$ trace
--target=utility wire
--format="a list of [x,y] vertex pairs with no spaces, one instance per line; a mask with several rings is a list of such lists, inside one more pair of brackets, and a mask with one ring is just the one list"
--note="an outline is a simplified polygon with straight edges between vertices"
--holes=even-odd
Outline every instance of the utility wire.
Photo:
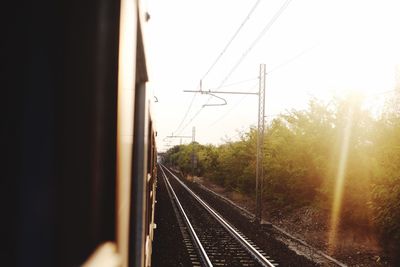
[[[211,124],[210,125],[209,127],[211,127],[215,125],[217,123],[223,119],[228,115],[236,108],[240,105],[240,103],[249,95],[243,95],[240,100],[225,113]],[[251,90],[247,91],[250,92],[251,92],[255,90],[258,84],[258,83],[254,85]]]
[[[242,55],[230,71],[226,77],[225,77],[217,88],[217,90],[222,87],[245,58],[254,47],[261,39],[264,35],[273,25],[285,10],[288,6],[292,0],[286,0],[284,3],[271,19],[266,25],[257,37]],[[195,115],[191,118],[190,122],[194,120],[199,114],[202,111],[203,107],[202,105],[202,108],[197,111]],[[191,123],[189,123],[183,128],[182,128],[180,132],[181,132]],[[207,101],[206,103],[207,105],[212,97],[210,96]]]
[[[225,86],[219,87],[220,88],[228,87],[232,86],[245,83],[256,80],[260,77],[256,76],[258,77],[255,77],[244,80],[239,81],[224,85]],[[210,89],[206,89],[203,91],[207,91],[209,90],[213,91],[217,89],[218,88],[212,88]]]
[[178,134],[178,135],[182,132],[188,127],[186,126],[189,126],[192,121],[198,116],[204,107],[203,105],[196,113],[189,121],[180,131]]
[[197,94],[196,92],[193,96],[189,105],[186,112],[185,113],[184,117],[183,117],[178,126],[174,132],[177,132],[180,128],[187,117],[192,106],[194,102],[195,98]]
[[[257,78],[259,77],[255,77],[251,78],[235,82],[225,85],[219,88],[232,86],[245,83],[259,79]],[[183,118],[178,126],[174,132],[177,132],[180,128],[187,117],[189,113],[190,112],[186,112]],[[190,103],[188,107],[188,110],[190,110],[192,106],[195,99],[195,96],[198,94],[196,93],[195,93],[192,98]],[[207,89],[204,91],[211,90],[215,90],[213,89]]]
[[[289,64],[293,62],[316,47],[316,45],[302,51],[289,59],[271,69],[272,70],[267,71],[267,74],[270,74]],[[244,95],[236,104],[223,115],[211,124],[210,123],[210,127],[213,126],[224,118],[232,112],[248,95]],[[255,78],[246,80],[227,85],[222,86],[227,88],[227,86],[234,85],[257,79],[259,78],[257,77]],[[249,91],[249,92],[253,91],[256,88],[257,84]]]
[[[201,80],[204,80],[206,77],[225,53],[231,44],[237,36],[243,27],[249,19],[261,1],[262,0],[257,0],[255,4],[253,6],[250,11],[245,18],[226,45],[222,51],[215,60],[206,72],[202,77]],[[178,131],[187,117],[192,107],[194,101],[196,97],[197,93],[195,93],[192,98],[192,99],[184,116],[175,131],[176,132]]]
[[262,0],[257,0],[256,2],[250,11],[241,24],[229,41],[222,51],[219,55],[214,62],[207,71],[202,78],[202,80],[206,77],[220,59],[227,50],[233,41],[237,36],[243,27],[249,19],[261,1]]
[[265,34],[273,25],[285,10],[288,6],[292,0],[286,0],[284,3],[271,19],[266,25],[257,37],[242,55],[233,67],[228,74],[222,81],[218,87],[219,88],[221,88],[230,77],[233,73],[243,61],[245,58],[250,52],[254,47],[261,39]]
[[272,70],[267,71],[267,74],[269,74],[276,71],[285,66],[295,61],[299,58],[303,56],[314,49],[318,45],[315,45],[305,49],[291,58],[278,65],[271,69]]

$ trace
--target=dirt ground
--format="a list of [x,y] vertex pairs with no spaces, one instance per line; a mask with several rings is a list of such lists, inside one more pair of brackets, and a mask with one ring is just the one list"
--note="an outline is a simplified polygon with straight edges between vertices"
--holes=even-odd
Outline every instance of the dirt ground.
[[[281,228],[297,238],[306,242],[313,247],[350,266],[392,266],[389,261],[388,257],[384,256],[380,246],[373,234],[361,232],[356,229],[339,230],[337,237],[337,244],[332,248],[328,249],[329,215],[313,207],[305,207],[293,211],[284,213],[279,211],[269,212],[263,209],[263,219]],[[246,210],[253,212],[255,205],[254,200],[244,195],[237,192],[228,191],[221,187],[212,183],[207,180],[196,176],[193,180],[198,183],[229,199]]]

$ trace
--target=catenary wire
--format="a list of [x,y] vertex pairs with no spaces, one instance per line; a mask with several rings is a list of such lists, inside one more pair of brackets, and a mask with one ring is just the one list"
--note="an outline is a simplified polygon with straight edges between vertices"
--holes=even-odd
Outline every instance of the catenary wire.
[[[203,76],[202,76],[201,80],[204,80],[214,67],[227,50],[231,44],[237,36],[243,27],[249,19],[261,1],[262,0],[257,0],[255,4],[253,6],[250,11],[240,25],[226,45]],[[196,92],[193,96],[191,101],[181,121],[178,126],[174,132],[177,132],[180,128],[186,119],[193,105],[195,99],[197,95],[197,93]]]
[[288,6],[292,0],[286,0],[284,3],[262,30],[257,37],[246,50],[235,64],[231,70],[229,72],[224,78],[218,87],[219,89],[223,86],[233,73],[243,61],[246,57],[265,34],[273,25],[278,19],[282,14]]
[[206,77],[220,59],[227,50],[233,41],[237,36],[243,27],[249,19],[261,1],[262,0],[257,0],[256,2],[250,11],[232,37],[219,55],[207,71],[202,78],[202,80]]
[[[310,51],[316,47],[314,46],[311,47],[306,49],[292,57],[288,60],[276,66],[267,72],[267,74],[270,74],[291,63]],[[244,95],[236,104],[223,115],[212,123],[211,125],[210,123],[210,127],[213,126],[224,118],[231,113],[234,109],[238,107],[239,105],[248,95]],[[256,78],[245,80],[241,82],[237,82],[232,84],[222,86],[225,87],[242,83],[246,81],[251,81],[259,78],[257,76]],[[258,84],[256,84],[251,91],[253,91],[257,85]]]
[[[245,58],[254,47],[261,39],[265,34],[273,25],[282,14],[288,6],[292,0],[286,0],[280,8],[266,25],[257,37],[242,55],[230,71],[226,77],[225,75],[225,77],[217,88],[217,90],[223,86],[237,68],[243,61]],[[203,109],[203,105],[195,114],[190,120],[190,122],[192,122],[200,113]],[[179,131],[181,132],[186,129],[186,128],[190,123],[187,123],[185,127],[184,127]],[[210,96],[205,104],[208,104],[211,98]]]
[[[209,127],[213,126],[220,121],[230,114],[233,110],[239,106],[240,104],[248,95],[243,95],[239,101],[234,105],[226,112],[220,117],[211,124],[210,125]],[[256,88],[258,84],[258,83],[251,87],[253,88],[247,92],[253,92]]]

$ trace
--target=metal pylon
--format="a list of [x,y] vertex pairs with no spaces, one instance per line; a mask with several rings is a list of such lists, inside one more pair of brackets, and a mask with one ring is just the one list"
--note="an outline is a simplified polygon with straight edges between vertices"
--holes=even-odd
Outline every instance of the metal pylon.
[[266,69],[265,64],[260,64],[259,88],[259,94],[258,117],[258,123],[257,144],[257,148],[256,171],[256,208],[255,217],[256,221],[261,222],[262,207],[261,207],[263,184],[263,154],[264,134],[265,122],[264,124],[265,112],[265,91]]

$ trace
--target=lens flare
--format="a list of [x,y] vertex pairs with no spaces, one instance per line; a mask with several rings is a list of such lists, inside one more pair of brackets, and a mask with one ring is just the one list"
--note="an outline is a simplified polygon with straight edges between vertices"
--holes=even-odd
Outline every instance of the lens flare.
[[333,199],[331,217],[330,228],[328,238],[328,252],[333,254],[337,240],[337,235],[339,223],[340,222],[341,210],[343,191],[344,183],[346,175],[346,171],[348,155],[349,146],[353,121],[353,110],[351,107],[347,117],[347,121],[342,135],[340,155],[339,161],[336,178],[336,182]]

